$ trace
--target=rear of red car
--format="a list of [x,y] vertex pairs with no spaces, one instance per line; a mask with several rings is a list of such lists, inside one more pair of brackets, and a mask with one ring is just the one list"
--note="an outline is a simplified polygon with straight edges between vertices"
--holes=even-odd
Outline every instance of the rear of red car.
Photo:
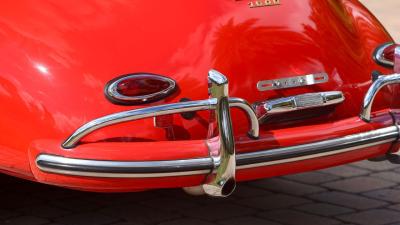
[[185,187],[190,192],[205,192],[214,196],[227,196],[234,190],[235,182],[313,170],[379,156],[397,150],[396,144],[399,132],[397,125],[398,92],[395,59],[393,41],[381,25],[357,0],[328,1],[307,0],[253,1],[197,1],[187,2],[172,0],[163,2],[141,1],[35,2],[31,1],[2,3],[0,21],[0,100],[2,104],[0,128],[0,168],[6,173],[46,183],[77,189],[96,191],[134,191],[156,188]]

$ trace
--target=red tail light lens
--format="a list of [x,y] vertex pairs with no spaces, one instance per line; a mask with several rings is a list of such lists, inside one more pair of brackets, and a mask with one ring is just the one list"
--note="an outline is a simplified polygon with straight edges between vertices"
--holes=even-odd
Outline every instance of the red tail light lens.
[[398,45],[394,44],[393,44],[389,46],[383,50],[383,57],[387,60],[394,62],[394,52],[396,47],[398,47]]
[[124,76],[120,77],[113,80],[108,83],[105,90],[105,93],[108,99],[114,103],[118,104],[131,105],[152,102],[159,100],[166,97],[171,94],[176,90],[176,82],[169,78],[163,76],[151,74],[131,74]]
[[383,66],[390,67],[390,68],[394,66],[394,64],[395,48],[400,46],[394,43],[387,43],[378,47],[375,51],[374,56],[374,60],[379,64]]

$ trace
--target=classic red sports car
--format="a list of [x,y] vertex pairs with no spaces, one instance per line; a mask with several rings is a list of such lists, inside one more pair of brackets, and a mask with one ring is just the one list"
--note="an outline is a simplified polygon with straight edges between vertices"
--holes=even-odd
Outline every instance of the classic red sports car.
[[270,177],[319,169],[382,156],[396,163],[400,161],[397,156],[399,131],[400,87],[392,84],[400,83],[400,50],[376,18],[358,0],[212,0],[190,1],[176,0],[44,1],[23,0],[1,2],[0,13],[0,172],[27,179],[79,190],[106,192],[140,191],[148,189],[181,187],[191,194],[205,193],[212,196],[228,196],[234,191],[236,182]]

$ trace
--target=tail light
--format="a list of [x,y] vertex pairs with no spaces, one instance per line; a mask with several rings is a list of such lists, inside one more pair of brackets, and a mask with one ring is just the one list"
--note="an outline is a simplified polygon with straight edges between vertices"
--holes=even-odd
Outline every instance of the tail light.
[[380,46],[375,50],[374,55],[374,60],[379,64],[383,66],[391,68],[394,66],[395,56],[395,51],[396,47],[399,47],[399,45],[394,43],[387,43]]
[[162,99],[168,96],[173,93],[176,89],[176,82],[170,78],[158,75],[152,74],[128,74],[114,79],[107,83],[105,90],[105,94],[108,99],[115,104],[130,105],[140,104],[152,102]]

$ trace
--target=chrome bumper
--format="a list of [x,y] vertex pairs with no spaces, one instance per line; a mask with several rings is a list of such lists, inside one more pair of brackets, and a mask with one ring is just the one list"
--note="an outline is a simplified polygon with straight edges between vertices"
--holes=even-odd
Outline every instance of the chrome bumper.
[[[209,157],[180,160],[162,161],[144,161],[140,162],[136,161],[116,161],[77,159],[67,158],[60,156],[42,154],[37,157],[36,162],[37,166],[43,171],[61,174],[80,176],[118,178],[136,178],[165,177],[204,174],[210,174],[214,167],[213,159]],[[396,141],[399,135],[399,128],[396,126],[389,127],[328,140],[301,145],[260,151],[248,153],[237,154],[236,159],[237,169],[245,169],[286,163],[327,156],[373,146]]]
[[[36,158],[36,165],[41,171],[59,174],[78,176],[109,178],[145,178],[183,176],[204,174],[208,175],[205,183],[201,186],[207,194],[214,196],[227,196],[234,190],[235,174],[236,170],[267,166],[292,162],[337,154],[391,142],[398,140],[399,134],[399,127],[395,125],[367,132],[359,133],[328,140],[300,145],[247,153],[236,154],[229,112],[229,107],[237,107],[243,110],[249,118],[250,127],[249,134],[252,138],[257,138],[259,134],[259,127],[258,120],[252,108],[245,100],[237,98],[228,98],[228,81],[223,75],[215,71],[210,71],[209,76],[210,87],[209,91],[211,98],[206,100],[170,104],[123,112],[110,115],[91,121],[80,128],[63,143],[64,149],[74,148],[83,137],[96,130],[110,125],[134,120],[170,114],[202,110],[215,110],[214,124],[219,130],[217,137],[211,137],[207,140],[210,150],[210,157],[177,160],[157,161],[114,161],[66,158],[62,156],[41,154]],[[374,97],[381,87],[388,84],[400,82],[400,75],[396,74],[382,77],[373,83],[365,98],[363,110],[360,115],[365,121],[369,121],[370,115],[370,109]],[[225,186],[229,183],[230,188],[226,191]]]

